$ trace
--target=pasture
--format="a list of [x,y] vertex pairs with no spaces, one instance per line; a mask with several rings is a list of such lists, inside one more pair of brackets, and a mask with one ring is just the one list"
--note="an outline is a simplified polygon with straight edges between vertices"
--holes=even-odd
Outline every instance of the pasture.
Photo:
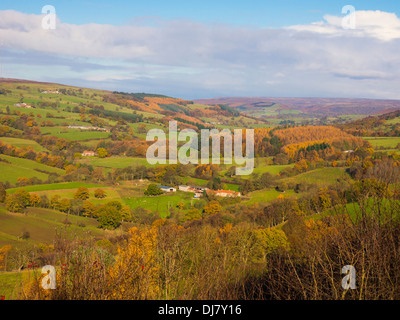
[[56,173],[60,175],[64,175],[65,171],[61,169],[48,166],[39,163],[35,161],[26,159],[13,157],[5,155],[0,155],[0,158],[9,162],[0,161],[0,182],[8,181],[14,185],[17,181],[19,177],[31,178],[35,177],[44,181],[48,179],[49,173]]
[[155,212],[159,212],[160,216],[164,218],[168,217],[169,213],[169,208],[176,207],[178,203],[183,203],[189,205],[194,204],[195,201],[199,201],[197,199],[193,199],[193,193],[184,193],[179,191],[175,193],[166,193],[159,196],[155,196],[127,197],[123,199],[126,204],[133,210],[139,207]]
[[337,183],[338,179],[346,175],[345,168],[339,168],[327,167],[318,169],[317,169],[300,174],[295,176],[282,179],[280,180],[289,183],[304,183],[315,184],[322,187],[322,186],[331,185]]
[[266,204],[264,203],[270,202],[276,199],[280,196],[287,197],[295,195],[295,193],[293,190],[289,190],[284,193],[282,192],[277,191],[274,189],[266,189],[262,190],[258,190],[253,192],[247,196],[251,199],[245,202],[247,204],[262,203]]
[[[89,218],[72,215],[49,209],[37,208],[27,208],[26,214],[18,213],[11,213],[6,211],[4,207],[0,207],[0,247],[5,244],[9,244],[15,247],[22,247],[27,244],[52,243],[56,234],[56,229],[66,229],[71,235],[71,237],[88,238],[92,236],[104,236],[105,232],[101,229],[97,229],[97,221],[93,219]],[[30,236],[27,240],[20,238],[24,232],[28,232]],[[66,217],[71,224],[65,224]],[[79,225],[84,223],[85,227]]]
[[147,167],[148,167],[152,166],[147,162],[146,158],[130,157],[114,156],[116,157],[98,158],[84,158],[77,161],[90,165],[94,167],[115,168],[126,168],[126,167],[143,165]]
[[60,138],[68,140],[77,141],[88,140],[101,139],[105,139],[109,137],[111,133],[100,131],[95,131],[76,129],[69,129],[71,128],[56,126],[58,127],[41,127],[40,129],[43,134],[46,134]]
[[385,149],[396,149],[397,145],[400,144],[400,137],[365,137],[363,139],[371,143],[371,144],[374,149],[377,149],[382,147]]
[[32,149],[39,152],[42,151],[48,151],[40,145],[35,141],[26,139],[15,138],[11,137],[0,137],[0,141],[4,142],[3,143],[12,145],[19,148],[26,147],[32,147]]
[[[91,183],[73,182],[64,182],[62,183],[46,184],[27,186],[23,187],[26,191],[31,192],[57,190],[76,189],[80,187],[93,188],[99,188],[108,187],[105,185]],[[7,189],[7,193],[11,194],[12,193],[21,188],[9,188],[11,189]]]

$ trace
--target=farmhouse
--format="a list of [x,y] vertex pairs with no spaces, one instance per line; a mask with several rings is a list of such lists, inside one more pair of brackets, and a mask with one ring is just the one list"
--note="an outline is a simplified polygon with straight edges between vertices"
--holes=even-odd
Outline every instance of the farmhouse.
[[165,192],[175,192],[177,191],[176,188],[170,187],[159,185],[158,184],[159,189],[160,187],[162,191]]
[[30,108],[34,108],[34,107],[25,103],[18,103],[16,104],[13,105],[17,107]]
[[179,188],[180,191],[189,192],[202,192],[207,190],[209,189],[205,187],[193,186],[180,185]]
[[93,151],[84,151],[82,154],[82,156],[86,156],[90,157],[91,156],[95,156],[95,152]]
[[78,129],[82,130],[99,131],[103,131],[108,132],[111,130],[104,128],[88,126],[82,126],[70,125],[69,124],[68,129]]
[[203,192],[208,190],[209,189],[205,187],[193,186],[180,185],[179,188],[180,191],[187,192],[191,192],[195,193],[194,197],[197,198],[199,198],[203,196]]
[[207,193],[210,193],[216,195],[214,196],[223,197],[239,197],[241,196],[240,192],[237,192],[229,190],[218,190],[216,191],[212,190],[208,190]]
[[190,186],[182,185],[181,185],[177,188],[181,191],[185,192],[191,192],[190,189],[191,191],[191,187]]
[[47,94],[48,93],[59,94],[59,91],[55,90],[50,90],[52,91],[42,91],[41,93]]

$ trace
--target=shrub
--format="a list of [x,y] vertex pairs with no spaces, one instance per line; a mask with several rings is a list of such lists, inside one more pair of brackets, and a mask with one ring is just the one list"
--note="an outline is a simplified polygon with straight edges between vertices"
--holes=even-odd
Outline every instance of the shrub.
[[161,189],[161,188],[154,184],[150,184],[145,191],[144,194],[150,196],[154,196],[159,195],[163,193]]

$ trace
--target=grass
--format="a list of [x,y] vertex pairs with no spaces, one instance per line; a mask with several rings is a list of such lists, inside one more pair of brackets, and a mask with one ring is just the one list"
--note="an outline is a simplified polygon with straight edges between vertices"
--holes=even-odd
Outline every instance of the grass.
[[363,139],[371,143],[372,147],[375,149],[382,147],[388,149],[396,149],[397,145],[400,144],[400,137],[365,137]]
[[40,131],[44,134],[49,134],[49,135],[68,140],[79,141],[83,140],[104,139],[108,138],[110,136],[110,132],[94,131],[75,129],[70,129],[63,127],[41,127]]
[[[312,215],[305,217],[306,220],[312,219],[316,220],[321,219],[328,216],[334,216],[342,214],[348,215],[350,219],[354,222],[362,218],[361,215],[361,209],[358,203],[353,202],[351,203],[347,203],[344,207],[338,206],[335,208],[330,208],[321,213]],[[398,216],[399,212],[395,209],[398,208],[400,202],[398,200],[388,199],[380,199],[380,207],[382,218],[390,218]],[[365,212],[368,215],[374,213],[374,207],[376,210],[376,204],[374,204],[375,199],[369,198],[366,203]]]
[[32,160],[4,155],[0,155],[0,158],[9,161],[13,165],[21,167],[25,167],[33,169],[37,169],[42,170],[48,172],[53,172],[61,175],[65,173],[65,170],[45,165]]
[[[270,164],[272,160],[271,156],[267,158],[265,157],[255,158],[255,167],[252,174],[251,175],[247,175],[239,176],[243,179],[248,179],[252,177],[256,174],[262,175],[264,173],[269,173],[272,175],[277,175],[283,170],[287,168],[291,168],[295,165],[294,164],[284,165],[274,165]],[[224,165],[224,169],[220,172],[221,176],[225,175],[229,166],[230,165]],[[241,165],[237,166],[241,168]]]
[[24,147],[32,147],[32,149],[39,152],[42,151],[47,151],[45,148],[40,145],[35,141],[30,140],[26,139],[15,138],[9,137],[0,137],[0,141],[1,141],[4,143],[12,145],[19,148]]
[[102,141],[107,142],[112,140],[108,138],[106,139],[97,139],[89,140],[79,141],[80,144],[88,147],[90,151],[91,150],[96,150],[97,145]]
[[147,162],[146,158],[128,157],[121,157],[117,156],[119,157],[97,158],[80,159],[79,162],[89,164],[95,167],[114,168],[125,168],[131,166],[136,166],[143,165],[147,167],[152,166]]
[[[101,204],[103,204],[113,200],[118,200],[121,202],[123,202],[118,192],[113,188],[100,188],[106,192],[106,197],[102,199],[98,199],[94,197],[94,191],[99,187],[97,186],[94,188],[88,188],[90,197],[87,199],[96,205]],[[61,190],[55,190],[39,191],[35,192],[40,196],[45,194],[49,199],[53,196],[58,194],[61,198],[70,199],[70,200],[74,199],[74,195],[77,190],[78,189],[65,189]]]
[[[261,165],[255,168],[254,169],[253,174],[258,174],[269,173],[272,175],[276,175],[280,173],[283,170],[287,168],[291,168],[295,165],[293,164],[289,164],[291,165]],[[246,178],[246,176],[243,176],[243,178]]]
[[196,178],[190,177],[182,177],[182,184],[187,185],[193,185],[205,187],[208,183],[210,181],[203,179]]
[[[44,191],[53,190],[57,190],[76,189],[80,187],[93,188],[102,188],[107,187],[107,186],[99,184],[88,183],[76,182],[66,182],[64,183],[44,184],[40,185],[26,186],[22,188],[26,190],[26,191],[31,192]],[[7,193],[10,194],[21,188],[9,188],[11,189],[7,189]]]
[[14,300],[18,298],[17,293],[18,287],[22,284],[29,280],[29,274],[31,271],[26,270],[28,271],[14,272],[0,272],[0,296],[4,295],[5,296],[5,300]]
[[247,204],[260,203],[265,203],[270,202],[276,199],[280,196],[288,197],[289,196],[295,195],[295,193],[293,190],[289,190],[284,193],[277,191],[274,189],[267,189],[265,190],[261,190],[255,191],[251,193],[248,196],[252,198],[248,201],[246,201]]
[[64,170],[44,165],[39,163],[35,161],[26,159],[13,157],[5,155],[0,155],[0,159],[6,160],[11,163],[0,162],[0,181],[4,182],[8,181],[13,184],[15,184],[19,177],[24,177],[29,178],[36,177],[44,181],[48,179],[48,173],[56,173],[62,176],[65,172]]
[[[16,247],[24,246],[28,243],[34,244],[43,243],[51,243],[54,239],[57,228],[66,228],[74,237],[83,238],[87,238],[91,236],[104,236],[104,231],[97,228],[97,221],[93,219],[78,216],[68,215],[68,219],[72,224],[66,226],[63,222],[66,218],[67,214],[50,209],[36,208],[28,208],[26,214],[16,213],[9,213],[2,207],[0,211],[0,232],[3,236],[0,240],[0,246],[10,244]],[[19,238],[23,232],[29,232],[31,238],[24,240]],[[84,223],[86,227],[79,227],[78,223]],[[12,239],[12,242],[4,241]]]
[[20,177],[32,178],[35,177],[44,181],[48,179],[48,175],[44,173],[38,172],[32,169],[18,166],[11,165],[3,162],[0,162],[0,169],[1,171],[0,176],[0,180],[1,182],[5,182],[7,181],[13,184],[15,184]]
[[198,200],[193,199],[193,194],[191,193],[176,192],[178,193],[170,193],[157,196],[128,197],[123,199],[128,206],[133,210],[139,207],[150,210],[154,212],[159,212],[161,217],[164,218],[169,215],[168,208],[171,207],[176,207],[178,203],[182,202],[185,204],[191,205],[194,201],[198,201]]
[[328,167],[314,170],[307,172],[291,177],[280,180],[289,183],[305,183],[316,184],[320,186],[324,186],[334,184],[338,181],[336,180],[345,174],[345,168],[332,168]]

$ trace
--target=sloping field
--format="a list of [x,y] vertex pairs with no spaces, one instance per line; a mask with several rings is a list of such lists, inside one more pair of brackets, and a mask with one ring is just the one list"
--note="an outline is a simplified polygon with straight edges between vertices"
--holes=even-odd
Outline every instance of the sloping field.
[[[80,187],[93,188],[107,187],[108,186],[97,184],[92,183],[70,182],[64,182],[66,183],[61,183],[47,184],[28,186],[22,188],[26,190],[26,191],[31,192],[55,190],[76,189]],[[7,193],[11,194],[12,193],[13,193],[20,188],[10,188],[12,189],[7,189]]]
[[[71,232],[71,236],[75,236],[81,238],[87,238],[91,236],[100,236],[104,235],[104,231],[97,228],[97,221],[93,219],[71,215],[68,215],[68,221],[72,223],[67,225],[63,223],[66,219],[67,215],[51,209],[35,208],[27,208],[27,214],[15,213],[10,213],[6,211],[4,207],[0,207],[0,246],[7,244],[19,247],[24,246],[26,242],[35,243],[51,243],[54,239],[57,228],[66,228]],[[19,238],[25,232],[29,232],[30,238],[26,240]],[[77,226],[81,223],[85,224],[86,227]]]
[[19,148],[24,147],[31,147],[36,151],[47,151],[45,148],[40,145],[35,141],[30,140],[26,139],[15,138],[9,137],[0,137],[0,141],[1,141],[4,143],[12,145]]
[[0,159],[5,160],[11,163],[7,163],[2,161],[0,163],[0,181],[4,182],[7,181],[14,184],[16,183],[19,177],[24,177],[29,178],[36,177],[42,180],[47,180],[48,176],[48,173],[56,173],[60,175],[64,175],[65,171],[61,169],[48,166],[39,163],[35,161],[26,159],[13,157],[5,155],[0,155]]
[[314,170],[307,172],[291,177],[282,179],[281,181],[289,182],[302,183],[311,183],[323,186],[337,183],[337,179],[345,175],[345,168],[327,168],[323,168]]
[[367,137],[363,139],[371,143],[372,147],[375,148],[379,148],[381,147],[389,149],[395,149],[400,142],[400,137]]

